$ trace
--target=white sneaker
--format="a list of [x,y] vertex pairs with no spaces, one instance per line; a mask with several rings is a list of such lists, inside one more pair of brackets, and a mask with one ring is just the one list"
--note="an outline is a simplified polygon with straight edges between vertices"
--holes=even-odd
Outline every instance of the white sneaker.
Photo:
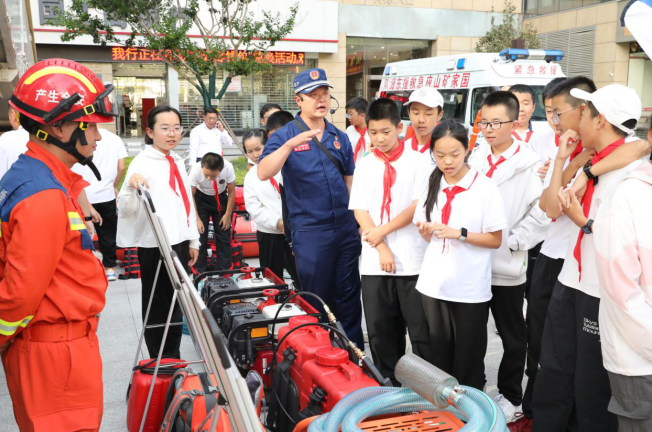
[[106,269],[106,276],[108,281],[116,281],[116,275],[114,269],[115,268],[110,268]]
[[511,419],[517,411],[518,407],[514,405],[501,394],[499,394],[493,399],[496,403],[502,410],[505,416],[507,422],[509,423]]

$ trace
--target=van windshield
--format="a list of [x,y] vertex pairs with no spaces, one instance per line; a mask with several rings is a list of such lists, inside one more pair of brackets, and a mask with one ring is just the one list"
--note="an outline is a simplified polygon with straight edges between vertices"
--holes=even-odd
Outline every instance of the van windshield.
[[[471,112],[470,121],[473,122],[484,98],[489,94],[500,89],[499,87],[483,87],[473,89]],[[533,90],[535,94],[535,99],[536,107],[531,118],[531,121],[546,121],[545,110],[542,97],[544,86],[530,86]]]

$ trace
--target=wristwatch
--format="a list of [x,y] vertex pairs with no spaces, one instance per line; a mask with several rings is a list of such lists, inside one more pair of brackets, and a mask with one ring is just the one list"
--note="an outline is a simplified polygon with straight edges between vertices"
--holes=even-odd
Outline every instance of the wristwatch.
[[581,229],[584,233],[585,234],[592,234],[592,226],[594,222],[594,220],[590,219],[588,221]]
[[462,242],[465,242],[467,238],[468,232],[466,228],[461,228],[461,235],[458,240]]
[[86,222],[91,221],[92,221],[92,217],[90,216],[85,216],[84,219]]
[[591,171],[592,164],[588,163],[584,166],[583,170],[588,179],[589,180],[593,180],[593,184],[594,186],[598,184],[598,176],[593,175]]

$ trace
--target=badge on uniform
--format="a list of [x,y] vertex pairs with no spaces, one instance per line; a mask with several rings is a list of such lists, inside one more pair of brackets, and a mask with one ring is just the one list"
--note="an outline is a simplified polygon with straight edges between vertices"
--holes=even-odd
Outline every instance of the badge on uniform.
[[303,144],[298,146],[293,149],[294,152],[301,152],[305,151],[310,150],[310,143],[307,142]]
[[337,137],[335,137],[334,146],[335,148],[339,150],[341,147],[340,142],[339,142]]

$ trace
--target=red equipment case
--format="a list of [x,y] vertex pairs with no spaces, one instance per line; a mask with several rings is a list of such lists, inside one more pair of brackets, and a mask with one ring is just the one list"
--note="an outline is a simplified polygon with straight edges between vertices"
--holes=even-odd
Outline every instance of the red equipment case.
[[257,229],[256,224],[252,219],[248,212],[244,211],[236,211],[233,226],[233,239],[242,242],[243,251],[243,255],[245,258],[252,257],[259,257],[259,246],[257,240]]

